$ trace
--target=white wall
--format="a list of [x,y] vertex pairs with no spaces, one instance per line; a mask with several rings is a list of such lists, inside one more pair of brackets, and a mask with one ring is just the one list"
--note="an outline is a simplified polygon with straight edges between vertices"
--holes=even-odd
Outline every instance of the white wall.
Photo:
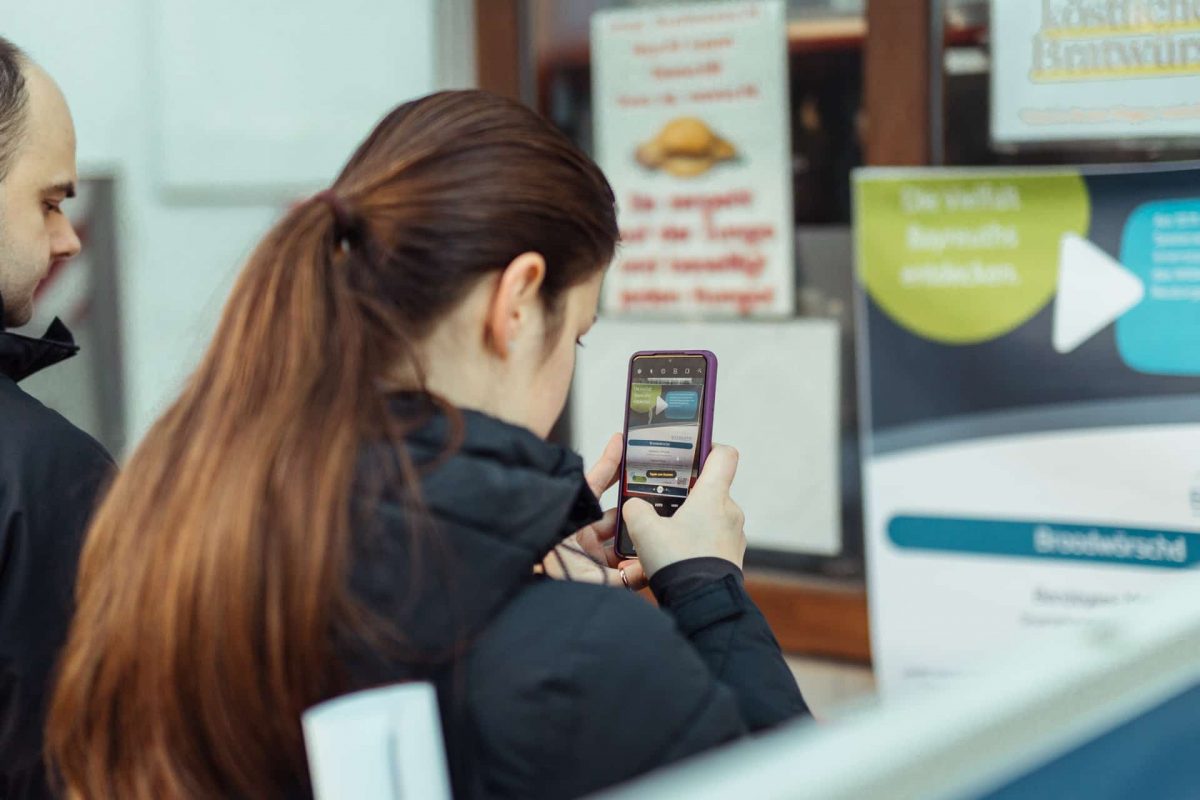
[[[162,190],[161,153],[173,143],[163,142],[155,91],[171,91],[155,80],[163,54],[156,52],[157,0],[58,0],[54,3],[1,0],[4,5],[0,32],[24,49],[59,81],[71,105],[77,126],[81,176],[115,174],[119,180],[118,210],[124,357],[129,440],[135,443],[178,390],[208,341],[233,278],[255,242],[278,216],[289,198],[215,193],[206,200],[183,200]],[[403,45],[383,56],[430,78],[430,84],[406,95],[397,88],[397,103],[424,92],[473,82],[474,70],[472,4],[464,0],[358,0],[359,9],[374,6],[393,18],[399,5],[423,34],[405,35]],[[312,54],[336,70],[340,62],[361,62],[357,39],[329,29],[322,52]],[[221,40],[208,43],[214,58],[261,64],[273,46],[286,53],[285,44],[267,35],[255,41],[256,53],[238,53]],[[292,27],[302,17],[317,25],[327,9],[342,6],[331,0],[291,0]],[[247,22],[223,12],[230,4],[196,3],[196,8],[212,8],[231,28]],[[259,8],[267,0],[243,0],[245,9]],[[253,91],[255,76],[248,69],[246,91]]]

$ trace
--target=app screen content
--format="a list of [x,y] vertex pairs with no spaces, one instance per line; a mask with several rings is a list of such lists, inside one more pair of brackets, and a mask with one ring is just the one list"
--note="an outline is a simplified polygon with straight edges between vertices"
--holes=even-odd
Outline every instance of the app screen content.
[[[650,503],[661,516],[672,516],[686,498],[699,472],[699,441],[704,404],[705,358],[698,356],[644,356],[634,360],[632,367],[626,435],[625,467],[621,487],[624,498],[638,497]],[[623,522],[620,526],[620,550],[632,553],[633,547]]]

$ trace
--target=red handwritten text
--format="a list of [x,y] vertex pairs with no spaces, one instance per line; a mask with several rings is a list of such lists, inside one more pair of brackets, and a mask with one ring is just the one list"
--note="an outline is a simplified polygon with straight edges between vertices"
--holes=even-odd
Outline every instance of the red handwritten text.
[[734,305],[741,314],[750,314],[756,306],[772,304],[775,294],[774,288],[744,291],[740,290],[710,290],[698,286],[693,293],[693,297],[696,302],[703,305],[727,306]]
[[687,241],[691,236],[691,232],[688,228],[677,225],[667,225],[662,228],[660,234],[662,240],[669,242],[678,242]]
[[756,245],[775,236],[775,228],[770,225],[730,225],[720,226],[710,222],[707,231],[707,238],[714,241],[737,240],[752,246]]
[[622,292],[620,300],[623,307],[627,307],[638,305],[648,305],[657,306],[675,304],[679,302],[681,298],[678,292],[653,289],[645,290],[627,290]]
[[671,262],[671,269],[676,272],[695,273],[742,273],[750,277],[757,278],[764,270],[766,266],[766,259],[762,254],[747,255],[732,253],[723,256],[713,257],[677,258]]
[[656,259],[650,258],[644,258],[642,259],[631,259],[623,262],[621,266],[622,271],[628,273],[651,273],[657,270],[658,263]]
[[661,80],[719,75],[723,70],[721,62],[714,60],[698,64],[675,66],[670,67],[666,66],[655,67],[652,72],[655,78]]
[[746,84],[738,87],[704,90],[693,92],[689,95],[689,99],[696,102],[729,101],[758,98],[760,94],[758,87],[752,84]]
[[631,211],[645,213],[654,211],[657,205],[657,201],[653,196],[639,193],[632,193],[629,198],[629,207]]
[[753,191],[746,189],[737,189],[725,192],[710,194],[685,194],[673,195],[670,199],[671,208],[675,210],[685,210],[696,209],[712,213],[720,209],[750,206],[753,202]]
[[650,229],[646,226],[640,226],[632,229],[622,229],[620,233],[620,238],[623,243],[630,244],[638,244],[646,242],[650,233]]

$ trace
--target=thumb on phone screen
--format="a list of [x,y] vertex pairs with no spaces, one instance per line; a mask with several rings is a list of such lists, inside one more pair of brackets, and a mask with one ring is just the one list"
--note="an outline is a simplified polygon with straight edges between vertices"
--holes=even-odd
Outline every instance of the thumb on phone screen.
[[625,501],[622,514],[647,576],[651,577],[665,566],[692,558],[717,557],[741,566],[745,551],[744,514],[728,494],[738,466],[738,452],[730,447],[716,444],[710,453],[702,471],[687,499],[672,517],[659,517],[650,504],[634,497]]
[[703,466],[701,473],[691,491],[689,497],[697,492],[704,493],[714,493],[727,496],[731,488],[737,469],[740,457],[738,451],[732,447],[718,444],[713,446]]
[[629,498],[623,503],[622,516],[631,533],[636,545],[638,537],[632,533],[636,527],[641,533],[652,527],[661,519],[650,503],[638,498]]

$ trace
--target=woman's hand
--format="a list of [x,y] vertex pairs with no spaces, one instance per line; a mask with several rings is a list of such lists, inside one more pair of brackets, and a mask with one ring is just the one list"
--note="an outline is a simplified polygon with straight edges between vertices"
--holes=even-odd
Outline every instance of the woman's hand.
[[671,564],[697,557],[718,557],[729,561],[741,568],[746,547],[743,512],[731,498],[729,492],[738,465],[738,453],[732,447],[717,445],[712,448],[701,473],[687,498],[672,517],[660,517],[649,503],[635,498],[628,498],[623,505],[624,519],[638,553],[645,576],[652,576],[659,570]]
[[[614,548],[617,526],[616,509],[609,509],[601,520],[586,526],[569,537],[545,558],[542,565],[544,572],[554,578],[606,584],[638,591],[645,586],[648,580],[638,559],[623,560],[616,554]],[[612,435],[599,460],[587,473],[587,482],[597,499],[617,481],[620,468],[623,439],[620,433]]]

